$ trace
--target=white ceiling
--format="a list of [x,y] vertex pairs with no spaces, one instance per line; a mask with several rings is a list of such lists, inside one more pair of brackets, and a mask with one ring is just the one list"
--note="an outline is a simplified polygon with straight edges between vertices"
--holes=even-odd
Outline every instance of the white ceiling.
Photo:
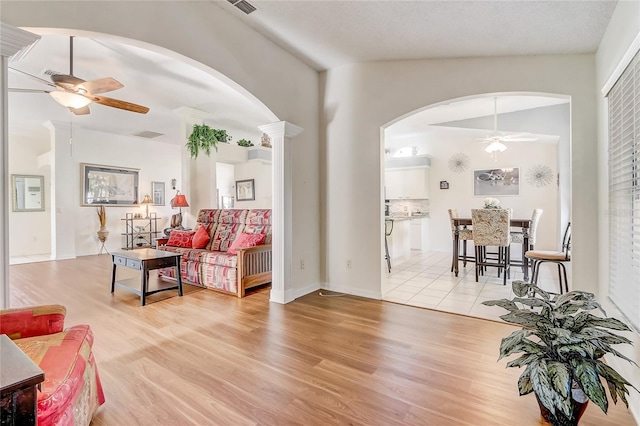
[[[218,7],[249,25],[318,70],[353,62],[424,58],[582,53],[595,52],[615,6],[615,1],[334,1],[273,1],[249,0],[258,10],[247,16],[225,0],[214,0]],[[124,88],[104,95],[150,107],[150,113],[142,115],[93,104],[89,116],[74,116],[45,94],[11,93],[9,97],[10,132],[48,135],[42,123],[48,120],[72,122],[86,128],[126,135],[142,131],[152,131],[166,134],[157,141],[183,144],[177,108],[188,107],[208,112],[219,122],[227,122],[254,132],[257,125],[272,121],[263,110],[257,110],[251,102],[210,73],[162,54],[108,40],[77,37],[74,51],[74,74],[86,80],[110,76],[124,84]],[[24,59],[9,65],[39,77],[46,67],[67,74],[69,53],[68,38],[60,35],[45,35]],[[447,119],[417,115],[404,123],[406,132],[414,131],[411,125],[424,126],[428,120],[444,121],[489,115],[485,106],[479,103],[460,110],[452,108],[445,114]],[[48,87],[18,73],[9,72],[9,87],[44,89]],[[522,104],[513,110],[529,108]]]
[[382,1],[352,0],[344,1],[322,0],[273,1],[267,0],[247,0],[258,9],[248,16],[225,1],[215,2],[270,39],[293,53],[318,70],[322,70],[353,62],[432,58],[590,53],[595,52],[616,5],[616,1],[563,1],[559,0],[445,1],[410,1],[392,0]]

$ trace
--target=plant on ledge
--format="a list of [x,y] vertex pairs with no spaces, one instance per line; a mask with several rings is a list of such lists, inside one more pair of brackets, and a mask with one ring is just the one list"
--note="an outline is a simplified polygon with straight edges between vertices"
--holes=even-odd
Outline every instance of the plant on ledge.
[[[619,320],[607,317],[600,305],[590,292],[574,291],[561,295],[552,295],[529,283],[515,280],[512,285],[515,296],[513,300],[503,299],[482,302],[488,306],[499,306],[510,312],[499,317],[507,322],[524,327],[501,340],[499,360],[513,354],[522,353],[519,357],[507,363],[507,367],[526,367],[518,382],[520,396],[534,392],[538,400],[543,418],[555,426],[562,425],[576,425],[589,399],[606,413],[608,408],[608,397],[600,379],[605,379],[612,401],[617,404],[618,397],[627,405],[628,387],[636,388],[600,359],[607,353],[620,357],[635,365],[633,361],[614,349],[613,345],[632,341],[607,330],[631,331],[629,327]],[[588,312],[599,309],[605,317],[598,317]]]
[[232,138],[227,135],[226,130],[218,129],[213,129],[206,124],[198,125],[197,124],[193,126],[193,130],[188,139],[186,146],[189,151],[192,158],[197,158],[201,150],[208,156],[210,155],[212,146],[217,152],[217,143],[227,143]]
[[250,147],[255,145],[250,141],[246,139],[241,139],[237,141],[237,145],[239,146],[246,147]]

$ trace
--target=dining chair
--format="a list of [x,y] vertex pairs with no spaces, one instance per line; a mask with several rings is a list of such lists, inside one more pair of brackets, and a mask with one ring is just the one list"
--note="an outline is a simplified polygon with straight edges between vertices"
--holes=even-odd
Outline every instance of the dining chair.
[[[472,222],[476,261],[476,272],[475,277],[477,283],[480,274],[483,274],[485,267],[497,267],[499,272],[504,270],[503,281],[503,285],[506,285],[507,278],[510,278],[510,251],[511,237],[510,232],[511,210],[507,209],[472,209]],[[495,259],[490,259],[486,257],[486,247],[498,247],[498,257]]]
[[566,268],[564,264],[571,261],[571,222],[568,222],[564,232],[561,251],[531,250],[527,251],[525,255],[532,263],[532,275],[531,280],[532,284],[537,284],[541,264],[547,262],[556,263],[558,266],[558,273],[560,294],[563,294],[563,277],[564,279],[564,286],[566,291],[569,292]]
[[537,228],[541,217],[543,213],[543,209],[534,209],[532,215],[531,221],[528,234],[528,247],[525,247],[524,242],[524,236],[523,231],[511,231],[512,244],[522,244],[522,257],[521,261],[514,262],[512,259],[511,264],[515,266],[521,266],[524,271],[524,263],[525,253],[529,250],[534,250],[536,241]]
[[[467,241],[473,240],[473,234],[472,229],[469,229],[465,226],[458,230],[458,235],[459,245],[461,241],[463,248],[461,256],[460,254],[457,260],[455,257],[456,250],[455,243],[455,233],[456,227],[454,224],[453,219],[459,218],[457,209],[448,209],[450,220],[450,226],[451,226],[453,246],[451,272],[455,271],[454,270],[455,263],[458,259],[463,261],[463,267],[466,267],[466,262],[475,262],[475,256],[467,256]],[[458,253],[460,253],[459,247],[457,248]]]

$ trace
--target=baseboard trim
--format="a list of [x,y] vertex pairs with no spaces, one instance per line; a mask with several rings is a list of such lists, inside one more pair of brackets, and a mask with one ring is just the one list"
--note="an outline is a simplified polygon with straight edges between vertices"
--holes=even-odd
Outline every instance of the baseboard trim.
[[382,300],[382,295],[380,290],[376,291],[371,291],[360,289],[354,289],[352,286],[340,285],[326,283],[322,286],[322,290],[323,289],[340,293],[348,294],[361,297],[378,300]]

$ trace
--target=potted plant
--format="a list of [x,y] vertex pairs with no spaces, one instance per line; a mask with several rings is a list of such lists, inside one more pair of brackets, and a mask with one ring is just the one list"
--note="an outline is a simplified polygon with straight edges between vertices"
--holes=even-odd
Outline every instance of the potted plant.
[[218,129],[213,129],[205,124],[199,125],[195,124],[186,144],[192,158],[197,158],[201,149],[209,157],[212,147],[217,150],[217,143],[226,143],[232,138],[227,135],[226,130]]
[[[523,327],[501,340],[499,360],[514,354],[522,354],[517,358],[507,363],[507,367],[526,367],[518,382],[520,396],[534,392],[538,400],[543,418],[553,425],[576,425],[589,399],[606,413],[608,408],[608,397],[600,378],[606,381],[612,401],[617,404],[618,397],[627,405],[628,386],[638,390],[612,368],[600,360],[608,352],[635,364],[632,360],[615,350],[612,345],[632,342],[608,330],[630,331],[630,327],[616,319],[608,317],[592,293],[575,291],[553,296],[534,285],[523,281],[514,281],[512,285],[516,298],[486,301],[482,304],[489,306],[498,306],[510,311],[499,318],[507,322]],[[589,313],[596,308],[606,317],[600,317]]]
[[246,147],[250,147],[255,145],[250,141],[246,139],[241,139],[237,141],[237,145],[239,146]]
[[106,228],[106,210],[104,205],[100,205],[97,209],[97,213],[99,220],[100,228],[97,232],[98,237],[100,242],[104,243],[109,235],[109,231]]

